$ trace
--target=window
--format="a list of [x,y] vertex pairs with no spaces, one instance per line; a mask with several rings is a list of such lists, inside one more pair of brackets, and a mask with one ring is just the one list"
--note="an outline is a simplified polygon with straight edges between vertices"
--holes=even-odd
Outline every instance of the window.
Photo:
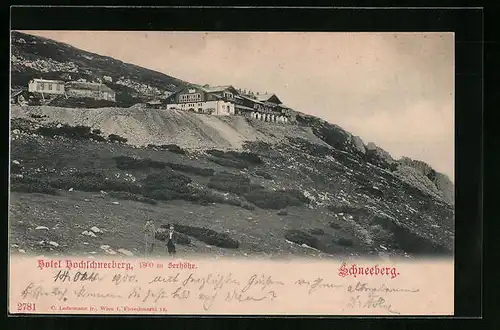
[[36,89],[39,90],[41,89],[41,85],[40,84],[36,84]]
[[48,90],[52,90],[52,85],[50,82],[48,85]]
[[56,84],[56,90],[59,91],[60,91],[60,87],[62,87],[58,84]]
[[201,101],[201,94],[199,93],[195,93],[197,94],[184,94],[179,96],[180,103],[181,102],[187,102],[189,103]]
[[43,91],[44,87],[44,83],[39,84],[41,85],[41,88]]

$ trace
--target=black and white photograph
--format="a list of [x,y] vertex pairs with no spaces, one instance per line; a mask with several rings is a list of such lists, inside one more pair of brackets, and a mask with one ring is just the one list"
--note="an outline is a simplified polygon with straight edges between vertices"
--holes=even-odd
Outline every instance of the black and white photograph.
[[10,69],[10,134],[9,243],[11,255],[48,256],[171,258],[199,257],[213,259],[229,257],[271,259],[380,258],[453,258],[455,230],[454,145],[454,34],[446,32],[405,33],[389,32],[230,32],[11,30]]

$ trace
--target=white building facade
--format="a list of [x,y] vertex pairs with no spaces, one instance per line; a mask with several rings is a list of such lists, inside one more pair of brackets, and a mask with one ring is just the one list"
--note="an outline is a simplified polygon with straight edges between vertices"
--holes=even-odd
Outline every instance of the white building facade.
[[181,110],[193,112],[198,113],[215,115],[222,116],[227,116],[235,114],[235,106],[233,103],[222,100],[218,100],[214,101],[194,102],[183,103],[179,103],[167,104],[167,110]]
[[167,109],[183,110],[203,114],[208,114],[220,116],[227,116],[235,114],[235,108],[234,97],[238,92],[231,86],[221,86],[213,87],[193,85],[184,88],[171,95],[167,98]]
[[65,83],[62,81],[56,80],[36,79],[32,79],[28,84],[28,91],[33,92],[47,94],[58,94],[60,95],[65,94]]

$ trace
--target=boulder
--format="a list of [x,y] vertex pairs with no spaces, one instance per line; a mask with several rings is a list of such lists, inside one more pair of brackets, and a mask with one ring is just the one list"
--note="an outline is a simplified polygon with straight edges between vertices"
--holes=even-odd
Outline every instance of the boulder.
[[92,226],[94,227],[90,228],[91,231],[95,233],[103,233],[103,231],[97,227],[96,226]]
[[113,251],[109,245],[102,245],[100,248],[103,250],[108,254],[114,255],[117,253],[114,250]]
[[93,237],[97,237],[93,232],[89,231],[85,230],[87,231],[83,231],[82,234],[83,235]]
[[323,229],[319,228],[311,228],[313,229],[309,229],[309,233],[313,235],[324,235],[325,233]]
[[309,234],[299,230],[288,230],[285,234],[285,239],[294,243],[301,245],[305,244],[309,246],[314,248],[318,248],[319,246],[319,240],[315,237]]
[[134,256],[134,254],[132,252],[122,248],[121,248],[117,250],[118,252],[127,256]]
[[359,136],[352,136],[351,141],[351,142],[355,149],[356,150],[362,154],[366,154],[366,149],[364,144],[362,140]]
[[366,149],[365,158],[368,162],[372,164],[386,169],[390,169],[392,165],[395,161],[389,153],[383,149],[379,147],[372,142],[367,144]]

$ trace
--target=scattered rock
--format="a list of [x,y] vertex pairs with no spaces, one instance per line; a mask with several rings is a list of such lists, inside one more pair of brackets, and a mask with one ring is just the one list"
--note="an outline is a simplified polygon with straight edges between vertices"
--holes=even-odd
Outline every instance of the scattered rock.
[[97,227],[96,226],[92,226],[94,227],[90,228],[91,231],[95,233],[103,233],[103,231]]
[[15,244],[12,244],[11,247],[14,248],[19,248],[19,245]]
[[55,247],[59,247],[59,244],[57,242],[51,241],[47,244],[49,244]]
[[309,230],[309,233],[313,235],[324,235],[325,233],[323,229],[319,228],[313,228]]
[[34,229],[37,230],[49,230],[49,228],[45,226],[38,226]]
[[281,210],[276,214],[283,216],[284,216],[288,215],[288,211],[286,210]]
[[336,229],[341,229],[341,226],[338,224],[334,222],[330,222],[330,224],[329,224],[331,228]]
[[118,249],[117,251],[122,254],[129,256],[131,256],[135,255],[131,252],[125,249],[121,248],[122,249]]
[[89,231],[85,230],[87,231],[82,232],[82,235],[84,235],[92,237],[97,237],[93,232]]
[[100,248],[106,252],[108,254],[115,255],[116,253],[115,251],[111,249],[109,245],[102,245]]
[[305,244],[311,247],[316,248],[317,248],[319,244],[319,240],[315,237],[309,234],[299,230],[288,230],[285,234],[285,239],[292,242],[300,245]]
[[19,129],[15,129],[11,132],[13,132],[13,134],[20,134],[20,133]]
[[71,192],[75,189],[71,188],[67,191]]
[[115,201],[113,202],[112,203],[112,204],[119,205],[119,202]]
[[20,165],[20,162],[16,160],[13,160],[12,162],[17,165]]
[[344,237],[337,237],[332,240],[335,244],[343,246],[352,246],[353,244],[353,243],[352,239]]
[[21,253],[25,253],[27,252],[23,249],[19,249],[17,250]]

